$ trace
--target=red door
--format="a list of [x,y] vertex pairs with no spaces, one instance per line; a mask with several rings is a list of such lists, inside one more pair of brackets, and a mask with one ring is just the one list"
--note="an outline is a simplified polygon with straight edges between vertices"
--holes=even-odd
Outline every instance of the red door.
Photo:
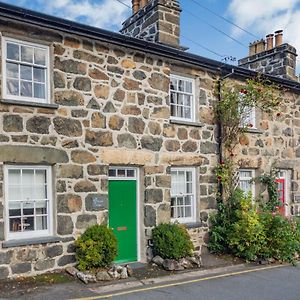
[[276,179],[276,181],[278,185],[278,194],[279,200],[282,204],[279,208],[279,213],[284,216],[285,216],[285,179],[280,178],[282,179]]

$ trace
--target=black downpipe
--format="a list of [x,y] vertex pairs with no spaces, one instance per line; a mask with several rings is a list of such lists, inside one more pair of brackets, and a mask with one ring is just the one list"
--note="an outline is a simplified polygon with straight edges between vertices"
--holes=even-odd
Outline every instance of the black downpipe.
[[[223,160],[222,141],[222,126],[220,117],[220,113],[219,110],[216,117],[217,117],[216,123],[217,121],[217,136],[218,146],[219,162],[220,164]],[[218,100],[220,103],[222,99],[221,92],[222,77],[220,77],[220,78],[218,81],[217,92],[218,90]],[[218,186],[218,190],[220,197],[220,201],[223,197],[223,187],[221,182],[219,182]]]

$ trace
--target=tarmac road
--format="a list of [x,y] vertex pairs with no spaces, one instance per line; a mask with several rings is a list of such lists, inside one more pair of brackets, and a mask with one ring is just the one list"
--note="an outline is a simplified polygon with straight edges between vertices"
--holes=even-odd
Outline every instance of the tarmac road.
[[120,291],[124,295],[117,296],[109,295],[109,298],[103,296],[90,298],[90,300],[95,299],[134,300],[190,300],[194,299],[201,300],[267,300],[300,300],[300,267],[286,266],[281,266],[277,268],[264,268],[254,271],[241,273],[242,272],[234,272],[234,275],[223,274],[180,282],[180,285],[173,285],[177,283],[165,284],[161,284],[161,288],[154,286],[148,287],[141,291],[135,290],[126,294],[126,291]]

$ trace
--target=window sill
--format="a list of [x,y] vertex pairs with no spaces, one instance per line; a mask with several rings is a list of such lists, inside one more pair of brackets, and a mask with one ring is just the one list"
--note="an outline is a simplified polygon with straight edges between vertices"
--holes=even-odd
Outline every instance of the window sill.
[[191,223],[186,223],[182,224],[184,225],[189,229],[197,228],[202,227],[202,223],[198,222],[193,222]]
[[202,127],[205,125],[199,122],[188,121],[184,120],[170,119],[170,123],[173,124],[177,124],[191,126],[198,127]]
[[255,128],[249,128],[244,131],[247,133],[252,133],[259,134],[263,134],[263,131]]
[[26,101],[16,100],[3,99],[2,98],[1,103],[6,104],[17,105],[21,106],[25,106],[41,108],[57,109],[59,106],[58,104],[48,103],[43,103]]
[[2,243],[2,248],[8,248],[21,246],[25,246],[39,244],[53,243],[61,241],[61,238],[53,236],[48,236],[50,237],[45,237],[33,238],[21,240],[12,240],[6,241]]

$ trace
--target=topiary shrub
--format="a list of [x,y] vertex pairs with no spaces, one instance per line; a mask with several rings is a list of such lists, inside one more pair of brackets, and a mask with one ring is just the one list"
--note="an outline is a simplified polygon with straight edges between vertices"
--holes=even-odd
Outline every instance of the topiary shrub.
[[154,254],[160,256],[165,259],[178,259],[192,255],[194,248],[189,235],[187,231],[183,225],[175,224],[161,224],[154,228],[152,233]]
[[75,242],[76,256],[78,263],[78,269],[82,271],[100,267],[106,267],[110,265],[117,256],[117,240],[112,230],[102,225],[95,225],[88,228]]

